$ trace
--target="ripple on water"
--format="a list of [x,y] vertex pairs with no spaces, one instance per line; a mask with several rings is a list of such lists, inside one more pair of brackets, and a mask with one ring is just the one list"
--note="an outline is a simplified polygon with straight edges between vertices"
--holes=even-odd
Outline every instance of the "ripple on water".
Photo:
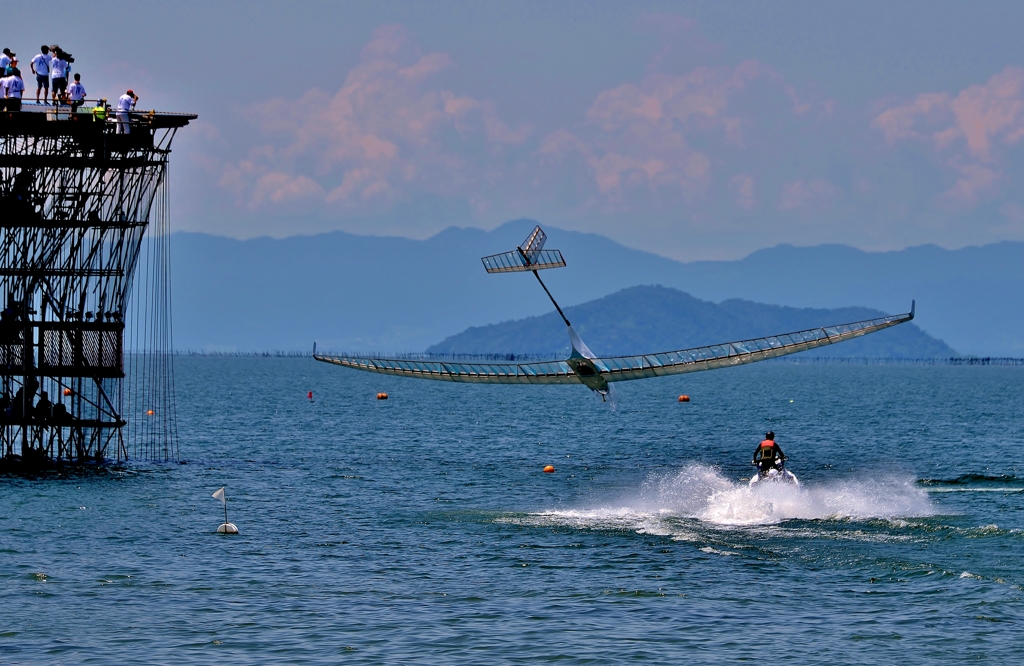
[[[1014,465],[1024,416],[1019,407],[1024,375],[1017,370],[758,366],[624,385],[615,413],[567,387],[467,387],[351,373],[302,360],[181,359],[182,466],[147,465],[62,479],[8,480],[0,485],[0,584],[8,612],[0,652],[25,662],[264,663],[280,661],[386,663],[537,663],[714,662],[751,658],[750,619],[771,614],[791,662],[886,663],[898,660],[1022,662],[1014,630],[1024,622],[1021,604],[1024,477]],[[803,487],[745,485],[735,480],[745,459],[751,434],[769,426],[785,434],[787,452],[800,458]],[[875,469],[902,469],[907,474],[869,475],[826,465],[847,456],[852,435],[865,443]],[[237,540],[211,534],[224,515],[211,492],[228,486],[230,518],[245,530]],[[933,441],[967,441],[972,443],[954,458],[935,455]],[[705,397],[684,407],[665,398],[666,390]],[[382,389],[396,397],[383,407],[371,397]],[[544,475],[541,464],[555,461],[559,473]]]

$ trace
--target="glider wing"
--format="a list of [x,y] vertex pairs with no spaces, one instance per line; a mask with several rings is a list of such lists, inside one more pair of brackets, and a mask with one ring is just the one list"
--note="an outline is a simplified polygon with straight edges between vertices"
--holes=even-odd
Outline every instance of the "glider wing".
[[456,382],[516,384],[580,384],[580,379],[565,361],[525,363],[470,363],[370,358],[358,357],[314,355],[316,360],[335,364],[350,368],[378,373]]
[[914,318],[914,304],[909,313],[838,325],[805,330],[792,333],[677,351],[653,354],[592,359],[593,364],[606,382],[620,381],[694,372],[751,363],[809,350],[859,337],[910,321]]
[[[773,336],[677,351],[652,354],[591,359],[594,369],[607,382],[622,381],[701,371],[746,364],[799,352],[856,338],[910,321],[914,318],[914,306],[909,313]],[[427,379],[458,382],[512,384],[575,384],[586,383],[567,361],[524,363],[470,363],[319,355],[313,354],[316,360],[371,372]]]

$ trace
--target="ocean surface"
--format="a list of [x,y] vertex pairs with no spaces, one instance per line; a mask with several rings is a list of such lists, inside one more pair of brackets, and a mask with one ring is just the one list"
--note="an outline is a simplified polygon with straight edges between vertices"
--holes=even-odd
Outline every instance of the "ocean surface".
[[[179,357],[176,361],[181,464],[135,462],[108,471],[32,479],[0,477],[0,663],[273,664],[480,664],[719,663],[723,661],[866,664],[1024,662],[1024,368],[802,364],[772,363],[619,385],[614,403],[603,403],[583,387],[515,387],[450,384],[371,375],[297,358]],[[768,428],[775,431],[802,485],[747,488],[751,453]],[[216,535],[223,508],[210,494],[226,485],[229,517],[242,534]]]

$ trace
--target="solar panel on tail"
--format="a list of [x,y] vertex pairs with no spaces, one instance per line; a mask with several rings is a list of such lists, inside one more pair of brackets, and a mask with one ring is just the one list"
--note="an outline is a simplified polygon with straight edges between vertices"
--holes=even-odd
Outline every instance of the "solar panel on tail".
[[488,273],[519,272],[564,267],[566,264],[559,250],[543,250],[547,237],[540,226],[536,226],[523,244],[513,251],[484,257],[481,259]]
[[545,243],[548,237],[538,224],[526,240],[520,247],[530,264],[535,264],[538,256],[543,249]]
[[543,250],[535,253],[533,263],[528,263],[526,258],[518,250],[481,258],[487,273],[518,272],[562,267],[566,264],[559,250]]

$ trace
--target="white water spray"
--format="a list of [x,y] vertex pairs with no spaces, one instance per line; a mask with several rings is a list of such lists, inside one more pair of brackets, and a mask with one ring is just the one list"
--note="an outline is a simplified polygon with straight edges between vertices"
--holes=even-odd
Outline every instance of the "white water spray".
[[674,474],[651,476],[641,487],[637,497],[624,500],[623,504],[589,509],[544,512],[538,517],[584,528],[627,528],[647,533],[676,534],[680,528],[672,519],[688,519],[718,525],[735,526],[776,524],[788,520],[865,519],[899,519],[933,515],[935,510],[925,490],[918,487],[911,477],[852,478],[817,485],[806,483],[799,487],[788,484],[763,483],[750,488],[747,483],[727,479],[716,468],[693,463]]
[[782,483],[762,483],[753,487],[727,479],[716,469],[703,465],[689,465],[674,475],[650,478],[644,485],[641,492],[642,505],[711,523],[740,525],[775,523],[792,519],[812,520],[823,519],[887,519],[931,515],[934,511],[925,491],[915,485],[914,479],[894,476],[867,479],[853,478],[817,485],[796,486]]

